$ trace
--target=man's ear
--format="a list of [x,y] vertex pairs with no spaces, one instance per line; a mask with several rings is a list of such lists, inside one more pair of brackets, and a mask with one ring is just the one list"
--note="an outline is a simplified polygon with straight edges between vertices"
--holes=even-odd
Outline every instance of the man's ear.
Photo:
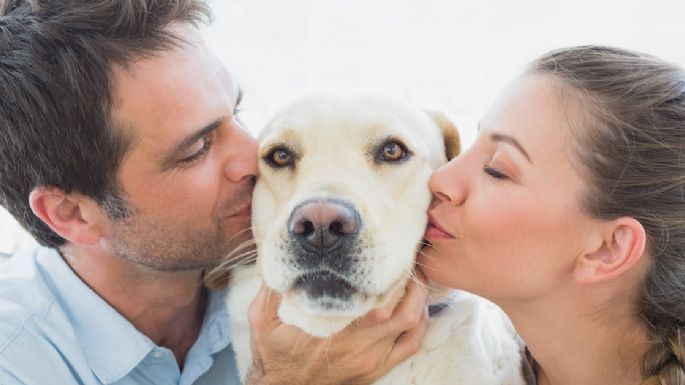
[[646,235],[643,226],[635,218],[623,217],[606,223],[606,227],[602,239],[598,240],[596,247],[578,258],[573,274],[575,281],[582,284],[590,284],[610,280],[630,270],[640,259],[645,251]]
[[456,127],[442,112],[426,110],[426,112],[441,130],[444,142],[447,159],[448,161],[455,157],[460,153],[461,149],[460,137]]
[[33,189],[29,195],[29,204],[34,214],[56,233],[68,241],[76,244],[87,245],[92,245],[100,241],[101,235],[97,224],[100,220],[101,213],[99,207],[93,200],[78,194],[65,194],[63,190],[57,187],[47,186],[38,186]]

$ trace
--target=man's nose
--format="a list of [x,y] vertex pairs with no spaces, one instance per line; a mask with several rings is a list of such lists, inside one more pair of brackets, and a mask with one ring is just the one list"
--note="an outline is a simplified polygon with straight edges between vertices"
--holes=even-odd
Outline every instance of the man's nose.
[[247,177],[251,178],[257,176],[258,172],[258,157],[257,153],[258,149],[258,145],[256,139],[240,124],[235,121],[236,127],[233,127],[234,133],[229,139],[231,149],[230,153],[225,162],[224,169],[226,177],[231,181],[238,182]]

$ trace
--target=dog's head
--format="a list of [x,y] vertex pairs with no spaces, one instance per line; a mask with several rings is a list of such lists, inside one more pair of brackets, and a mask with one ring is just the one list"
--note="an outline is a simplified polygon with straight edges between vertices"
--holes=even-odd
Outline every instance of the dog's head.
[[426,213],[431,197],[427,184],[431,171],[459,152],[459,139],[455,128],[444,116],[427,112],[400,100],[383,97],[319,97],[302,100],[292,105],[273,118],[260,136],[259,163],[260,174],[253,197],[253,229],[259,254],[258,262],[266,284],[284,296],[278,314],[284,322],[293,324],[314,335],[327,336],[341,330],[355,318],[385,303],[394,291],[403,289],[412,271],[416,251],[426,226]]

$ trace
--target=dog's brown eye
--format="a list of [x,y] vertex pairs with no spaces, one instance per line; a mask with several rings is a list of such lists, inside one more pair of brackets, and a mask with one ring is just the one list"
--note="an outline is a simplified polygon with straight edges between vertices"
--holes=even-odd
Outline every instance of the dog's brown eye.
[[401,145],[396,142],[390,142],[385,144],[381,151],[382,158],[386,161],[397,161],[403,159],[405,155],[405,150]]
[[287,150],[282,148],[277,148],[270,153],[269,159],[274,166],[280,167],[284,167],[290,165],[293,161],[293,157],[291,153]]

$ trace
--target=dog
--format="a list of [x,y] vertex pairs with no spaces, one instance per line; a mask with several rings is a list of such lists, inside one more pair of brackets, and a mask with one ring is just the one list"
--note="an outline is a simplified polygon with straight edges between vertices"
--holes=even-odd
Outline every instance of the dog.
[[[328,337],[343,329],[357,318],[387,303],[394,293],[403,290],[413,271],[415,257],[427,223],[426,211],[432,198],[427,183],[430,173],[460,152],[459,136],[455,127],[444,115],[423,110],[405,101],[388,97],[366,96],[322,96],[306,98],[287,107],[273,118],[259,136],[259,176],[253,195],[253,232],[258,254],[255,264],[235,266],[228,263],[208,274],[209,281],[225,279],[231,266],[227,304],[232,320],[231,332],[240,378],[245,381],[251,362],[248,319],[248,306],[259,290],[262,280],[283,297],[277,314],[284,323],[294,325],[313,336]],[[431,292],[432,314],[421,350],[379,380],[375,384],[480,385],[522,385],[520,346],[510,323],[499,308],[485,300],[467,293],[432,286]]]

